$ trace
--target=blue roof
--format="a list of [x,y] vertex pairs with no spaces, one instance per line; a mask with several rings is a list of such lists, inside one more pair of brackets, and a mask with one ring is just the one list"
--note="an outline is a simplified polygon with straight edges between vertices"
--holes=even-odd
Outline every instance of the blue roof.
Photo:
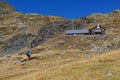
[[88,29],[84,30],[67,30],[66,32],[67,34],[71,34],[82,33],[80,34],[85,33],[89,33]]
[[[84,29],[80,30],[69,30],[65,31],[67,35],[68,34],[89,34],[89,30],[87,29]],[[102,31],[100,30],[95,30],[95,33],[100,32]]]

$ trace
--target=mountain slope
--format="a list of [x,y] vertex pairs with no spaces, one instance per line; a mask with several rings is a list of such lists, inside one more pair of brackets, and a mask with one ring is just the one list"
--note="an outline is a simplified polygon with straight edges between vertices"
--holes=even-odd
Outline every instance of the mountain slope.
[[[38,14],[24,14],[16,11],[12,6],[5,2],[0,2],[0,10],[4,12],[0,14],[0,55],[6,55],[1,57],[0,58],[0,80],[95,80],[119,80],[120,78],[120,67],[119,69],[120,63],[120,54],[119,56],[120,50],[120,10],[115,10],[109,13],[105,14],[95,13],[97,14],[91,14],[85,17],[73,19],[74,20],[68,20],[64,18],[56,16],[46,16]],[[93,27],[98,23],[106,29],[105,34],[103,35],[87,35],[71,36],[67,36],[65,32],[66,30],[73,29],[89,29]],[[28,60],[25,54],[26,49],[30,49],[32,53],[31,58],[32,59]],[[15,55],[10,55],[13,54]]]
[[[74,19],[70,21],[61,22],[57,22],[51,23],[41,28],[38,33],[38,36],[33,40],[32,44],[33,48],[35,46],[41,45],[44,46],[49,46],[50,49],[70,49],[68,48],[76,49],[91,50],[95,51],[97,53],[107,52],[108,51],[116,48],[120,48],[120,25],[119,21],[120,23],[119,17],[120,19],[120,10],[116,10],[107,14],[92,14],[82,18]],[[66,30],[73,29],[89,29],[95,26],[98,23],[103,26],[106,30],[104,35],[91,35],[71,36],[67,36],[65,33]]]
[[[22,55],[18,57],[17,56],[13,56],[9,59],[8,59],[5,57],[1,59],[0,57],[0,78],[4,80],[25,80],[51,80],[49,79],[56,80],[60,80],[64,79],[69,80],[94,80],[92,79],[99,80],[119,80],[120,78],[120,67],[119,69],[120,63],[120,54],[119,56],[120,50],[116,50],[112,51],[107,54],[103,54],[99,55],[89,54],[89,57],[88,54],[83,52],[79,50],[68,50],[64,51],[56,50],[49,50],[51,51],[42,52],[37,54],[33,54],[32,57],[33,57],[31,61],[26,61],[26,59],[25,55]],[[19,63],[19,61],[21,57],[21,61]],[[6,62],[6,60],[9,61],[11,62]]]
[[[17,53],[17,52],[25,47],[29,47],[32,40],[37,34],[38,30],[45,25],[52,22],[57,21],[59,22],[67,20],[65,18],[54,16],[46,16],[38,14],[25,14],[17,12],[16,12],[12,6],[5,2],[0,2],[0,10],[5,11],[5,15],[1,13],[0,18],[0,37],[1,35],[0,40],[0,50],[3,50],[2,53]],[[29,36],[29,40],[25,35],[33,35],[31,36],[33,37]],[[11,13],[11,14],[6,15],[6,12]],[[27,41],[28,43],[25,42]],[[25,43],[23,44],[20,43]],[[20,36],[21,35],[23,36]],[[25,38],[27,39],[24,39]],[[19,45],[20,44],[22,45]]]
[[[13,10],[13,12],[12,13],[8,15],[0,16],[0,47],[1,53],[6,54],[11,54],[18,53],[27,48],[31,48],[29,49],[39,46],[48,46],[45,49],[69,49],[76,49],[92,51],[96,53],[101,53],[111,51],[109,50],[120,48],[120,18],[120,10],[115,10],[107,14],[92,14],[82,18],[78,18],[71,20],[67,20],[67,19],[55,16],[46,16],[38,14],[25,14],[17,12],[8,4],[4,2],[0,3],[0,4],[4,6],[6,4],[9,6],[1,7],[1,10],[8,10],[8,12],[11,10]],[[65,34],[65,31],[71,29],[89,29],[95,26],[98,23],[103,26],[106,30],[106,34],[104,35],[94,35],[78,36],[74,36],[70,37]]]

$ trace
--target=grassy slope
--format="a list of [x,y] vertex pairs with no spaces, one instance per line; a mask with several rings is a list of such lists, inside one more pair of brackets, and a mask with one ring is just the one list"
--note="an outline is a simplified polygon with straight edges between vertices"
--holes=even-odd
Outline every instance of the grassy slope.
[[[55,51],[50,51],[42,52],[39,54],[33,54],[32,57],[33,59],[30,61],[26,61],[26,57],[23,55],[22,55],[18,57],[23,57],[23,62],[17,62],[16,64],[16,56],[14,56],[12,57],[12,61],[8,62],[1,62],[0,65],[0,78],[2,78],[6,80],[118,80],[120,79],[119,74],[120,76],[120,67],[119,69],[120,63],[120,54],[119,56],[120,50],[116,50],[112,51],[109,53],[105,54],[97,55],[90,53],[89,54],[90,57],[89,58],[87,53],[86,52],[77,50],[66,50],[62,51],[58,50],[53,50]],[[5,61],[6,58],[1,58],[0,61]],[[87,58],[86,56],[87,55]]]

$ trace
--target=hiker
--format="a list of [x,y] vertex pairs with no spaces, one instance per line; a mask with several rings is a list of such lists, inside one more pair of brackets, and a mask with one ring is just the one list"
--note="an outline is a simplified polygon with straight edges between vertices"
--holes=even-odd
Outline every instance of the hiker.
[[31,57],[31,52],[29,50],[28,52],[27,50],[26,55],[28,58],[29,61]]

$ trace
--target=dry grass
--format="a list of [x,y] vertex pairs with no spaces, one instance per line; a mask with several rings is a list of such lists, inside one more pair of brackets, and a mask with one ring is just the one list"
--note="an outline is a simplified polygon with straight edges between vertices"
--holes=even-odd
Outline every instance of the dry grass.
[[[84,56],[89,55],[84,52],[85,51],[75,50],[52,50],[54,51],[49,50],[48,51],[44,51],[40,53],[32,55],[32,59],[29,61],[27,61],[27,59],[25,55],[21,55],[17,57],[15,56],[13,56],[11,62],[9,59],[7,62],[4,60],[8,59],[5,57],[0,59],[0,78],[2,78],[4,80],[118,80],[120,79],[119,74],[120,76],[120,67],[119,69],[120,63],[120,55],[119,57],[120,50],[116,50],[106,54],[97,55],[93,54],[90,54],[91,57],[89,58]],[[23,57],[22,62],[18,62],[16,61],[18,57]],[[77,56],[77,57],[75,56],[76,54]]]

